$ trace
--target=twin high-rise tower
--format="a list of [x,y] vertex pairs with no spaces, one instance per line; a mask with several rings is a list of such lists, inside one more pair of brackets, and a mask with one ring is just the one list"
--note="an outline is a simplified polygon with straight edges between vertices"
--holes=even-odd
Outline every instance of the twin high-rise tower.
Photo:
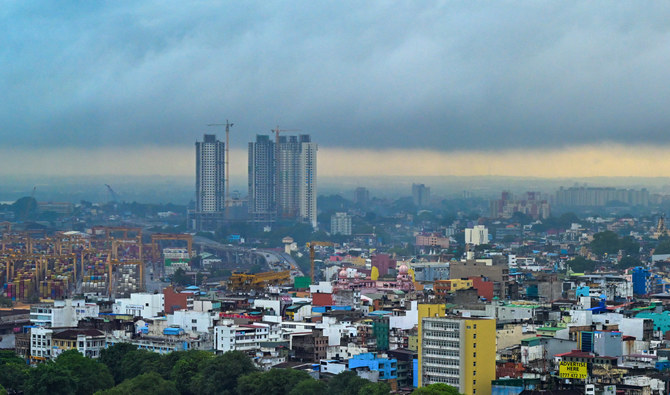
[[316,227],[316,162],[317,144],[312,142],[309,135],[287,136],[281,136],[272,141],[268,135],[257,135],[256,141],[249,143],[249,174],[248,178],[249,196],[249,212],[252,222],[267,223],[283,219],[296,219]]
[[[308,223],[314,227],[317,227],[316,214],[316,162],[317,144],[312,142],[309,135],[287,136],[276,136],[274,140],[268,135],[257,135],[255,142],[249,143],[248,158],[248,213],[250,221],[261,224],[269,224],[278,220],[295,220]],[[196,201],[195,210],[189,213],[189,225],[196,230],[214,230],[224,223],[231,220],[230,214],[226,212],[232,202],[225,202],[225,144],[217,140],[215,135],[205,135],[202,142],[196,142]]]

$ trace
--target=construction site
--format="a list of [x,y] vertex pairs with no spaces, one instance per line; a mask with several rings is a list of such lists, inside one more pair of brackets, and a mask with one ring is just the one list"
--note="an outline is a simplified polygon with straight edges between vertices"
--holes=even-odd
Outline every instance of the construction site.
[[99,297],[126,297],[131,293],[145,290],[145,272],[148,266],[152,272],[156,262],[160,262],[160,243],[164,241],[174,241],[186,243],[189,258],[192,254],[192,236],[188,234],[152,234],[149,243],[144,244],[142,229],[133,227],[93,227],[85,232],[56,232],[50,235],[41,230],[13,230],[11,223],[1,223],[0,254],[0,276],[3,285],[1,291],[4,296],[16,301],[36,301],[42,299],[61,299],[79,295],[89,295]]

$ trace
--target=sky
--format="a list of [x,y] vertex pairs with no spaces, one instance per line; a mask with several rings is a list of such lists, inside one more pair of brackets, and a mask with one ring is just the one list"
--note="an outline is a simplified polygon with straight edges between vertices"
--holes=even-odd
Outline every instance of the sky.
[[194,142],[205,133],[223,133],[223,129],[205,126],[210,123],[235,122],[231,134],[231,175],[240,177],[246,173],[246,145],[257,133],[268,134],[271,128],[299,129],[319,144],[319,175],[496,175],[540,177],[663,176],[670,174],[670,110],[670,2],[421,1],[255,2],[180,1],[46,2],[7,0],[0,9],[0,173],[41,175],[152,174],[184,176],[194,174]]

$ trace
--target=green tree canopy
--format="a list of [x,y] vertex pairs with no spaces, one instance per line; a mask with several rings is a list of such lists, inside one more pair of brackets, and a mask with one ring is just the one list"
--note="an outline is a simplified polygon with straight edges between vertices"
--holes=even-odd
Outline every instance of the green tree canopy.
[[211,358],[204,361],[197,375],[193,379],[193,387],[198,394],[212,394],[231,395],[236,393],[237,382],[239,377],[257,371],[251,360],[244,353],[237,351],[232,351]]
[[386,395],[390,394],[390,387],[387,383],[383,382],[379,382],[375,383],[369,382],[359,390],[358,395]]
[[11,392],[22,392],[24,384],[28,377],[29,368],[26,364],[24,360],[11,351],[0,351],[0,386]]
[[126,356],[131,353],[137,351],[137,346],[127,343],[119,343],[102,350],[98,360],[108,367],[116,383],[119,384],[125,380],[123,369],[123,362]]
[[192,277],[187,275],[185,271],[181,268],[180,268],[176,270],[172,276],[172,283],[177,285],[186,286],[187,286],[193,283],[193,279]]
[[57,394],[70,395],[76,393],[77,385],[70,371],[54,362],[49,361],[41,364],[35,368],[30,370],[29,377],[25,384],[25,393],[39,395],[48,395]]
[[103,364],[90,358],[85,357],[78,351],[73,349],[64,352],[56,358],[55,362],[59,367],[68,371],[74,380],[76,389],[74,393],[78,395],[86,395],[91,394],[99,390],[110,388],[114,386],[114,380],[108,368]]
[[610,254],[616,254],[620,250],[624,251],[627,255],[632,255],[637,256],[639,253],[639,243],[629,236],[619,238],[615,232],[611,231],[606,231],[594,234],[594,239],[590,244],[591,250],[598,255]]
[[239,395],[281,395],[288,394],[298,383],[308,380],[312,380],[308,373],[303,371],[291,369],[272,369],[266,372],[255,372],[239,378],[238,382],[237,391]]
[[666,239],[659,242],[657,246],[654,251],[654,254],[670,254],[670,239]]
[[181,394],[197,394],[193,386],[193,380],[205,363],[215,356],[213,354],[205,351],[190,350],[185,352],[173,352],[164,357],[165,361],[169,358],[177,358],[172,365],[170,377],[174,380],[177,388]]
[[595,261],[589,260],[580,256],[578,256],[571,260],[566,262],[566,265],[569,266],[572,271],[576,273],[590,272],[594,271],[597,263]]
[[325,382],[313,379],[310,379],[299,382],[289,393],[289,395],[324,395],[327,391],[327,386]]
[[360,390],[370,382],[362,378],[357,375],[356,372],[350,371],[346,371],[331,378],[328,384],[328,394],[333,395],[358,395]]
[[122,383],[113,388],[97,392],[96,395],[125,395],[132,394],[155,395],[179,395],[179,392],[172,381],[165,380],[161,375],[156,372],[149,372],[137,376],[131,379],[126,380]]
[[639,259],[628,256],[626,256],[621,259],[617,266],[617,268],[622,270],[638,266],[642,266],[642,262]]

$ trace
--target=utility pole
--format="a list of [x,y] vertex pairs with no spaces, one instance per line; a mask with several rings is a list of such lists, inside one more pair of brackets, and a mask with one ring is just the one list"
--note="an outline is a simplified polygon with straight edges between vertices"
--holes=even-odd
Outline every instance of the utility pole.
[[225,218],[228,219],[228,208],[230,203],[229,198],[230,189],[229,180],[229,136],[230,128],[234,125],[227,120],[225,124],[220,123],[218,124],[207,124],[207,126],[225,126],[226,137],[225,148],[224,168],[225,176],[225,187],[224,210],[224,214]]

